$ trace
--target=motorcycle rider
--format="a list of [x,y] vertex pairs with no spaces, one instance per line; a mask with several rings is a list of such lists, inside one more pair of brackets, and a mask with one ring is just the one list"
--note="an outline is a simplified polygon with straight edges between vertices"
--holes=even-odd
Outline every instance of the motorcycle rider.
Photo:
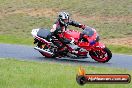
[[65,12],[60,12],[58,16],[58,18],[54,24],[53,23],[53,28],[50,30],[51,34],[47,37],[49,37],[51,42],[53,42],[53,44],[55,44],[58,48],[57,52],[58,51],[57,53],[59,53],[60,50],[62,52],[64,50],[64,46],[61,46],[61,45],[57,43],[52,40],[54,35],[63,45],[68,44],[74,44],[74,40],[71,41],[62,37],[59,36],[59,34],[60,34],[67,30],[67,27],[70,25],[84,29],[85,29],[85,25],[83,25],[79,23],[72,20],[70,20],[70,18],[69,13]]

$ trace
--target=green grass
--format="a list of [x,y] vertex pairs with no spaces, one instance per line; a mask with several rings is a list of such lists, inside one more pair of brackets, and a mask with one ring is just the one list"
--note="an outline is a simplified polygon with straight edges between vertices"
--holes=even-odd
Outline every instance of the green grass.
[[[132,15],[132,4],[131,6],[132,1],[130,0],[125,1],[123,0],[106,0],[108,1],[102,0],[86,0],[73,0],[69,2],[69,0],[64,0],[60,1],[56,0],[22,0],[24,1],[18,0],[11,0],[13,1],[7,0],[0,0],[0,9],[2,17],[0,17],[0,34],[14,34],[23,36],[24,35],[30,37],[32,36],[29,34],[32,28],[43,27],[50,28],[54,22],[55,20],[55,16],[47,17],[45,15],[38,17],[40,16],[31,16],[25,13],[12,13],[15,12],[17,10],[30,9],[34,8],[35,9],[42,9],[42,8],[46,9],[51,8],[56,9],[55,15],[56,13],[60,11],[65,10],[71,13],[72,14],[80,14],[77,16],[81,15],[85,17],[87,17],[87,19],[81,19],[81,22],[87,25],[97,28],[98,31],[101,36],[102,34],[102,37],[109,38],[117,37],[132,36],[132,23],[131,19]],[[101,19],[96,19],[96,18],[93,20],[88,18],[92,17],[90,16],[101,17],[103,18]],[[113,18],[116,17],[116,19],[110,19]],[[76,21],[76,18],[72,18],[75,19]],[[28,13],[33,13],[31,12],[30,12]],[[109,19],[109,20],[107,19],[108,17]],[[13,14],[8,14],[11,13]]]
[[[76,75],[78,72],[79,65],[63,64],[59,63],[47,62],[38,62],[24,61],[20,61],[12,59],[0,59],[0,88],[68,88],[66,87],[74,88],[80,88],[80,84],[79,86],[76,82]],[[109,73],[118,74],[128,74],[132,75],[132,71],[131,70],[121,69],[106,68],[102,67],[87,66],[83,66],[83,67],[86,71],[86,73],[93,74],[97,73],[98,74],[104,74],[102,73],[111,74]],[[132,83],[128,84],[88,84],[83,86],[83,88],[130,88],[132,87]]]
[[127,54],[132,55],[132,46],[128,46],[130,47],[126,46],[116,45],[108,45],[108,48],[113,52],[111,53],[116,53]]
[[32,37],[31,35],[31,31],[33,28],[44,27],[45,25],[45,28],[49,28],[50,25],[51,27],[51,20],[48,18],[42,17],[44,18],[37,17],[33,17],[20,13],[19,14],[15,14],[8,16],[4,17],[6,18],[1,18],[0,21],[0,34],[3,35],[8,35],[6,34],[10,35],[8,34],[15,36],[20,36],[24,38],[29,37],[31,38]]
[[[62,1],[54,0],[55,1],[51,0],[23,0],[24,1],[18,0],[11,0],[13,1],[7,0],[0,0],[1,4],[0,2],[0,7],[9,11],[15,10],[17,7],[17,9],[24,8],[56,8],[60,10],[65,10],[69,11],[73,13],[76,12],[76,13],[78,12],[82,14],[90,16],[91,15],[104,15],[109,16],[107,15],[111,16],[115,15],[118,16],[118,15],[122,16],[131,15],[132,13],[131,7],[132,7],[131,5],[132,1],[130,0],[125,1],[123,0],[106,0],[108,1],[100,0],[102,1],[98,0],[86,0],[88,1],[84,0],[71,0],[73,1],[65,0],[60,0]],[[13,4],[16,3],[15,5]]]
[[8,35],[4,36],[5,35],[0,35],[0,43],[4,43],[15,44],[28,45],[33,45],[33,43],[34,39],[32,38],[26,37],[28,38],[24,38],[21,36],[17,36],[17,37],[12,35]]

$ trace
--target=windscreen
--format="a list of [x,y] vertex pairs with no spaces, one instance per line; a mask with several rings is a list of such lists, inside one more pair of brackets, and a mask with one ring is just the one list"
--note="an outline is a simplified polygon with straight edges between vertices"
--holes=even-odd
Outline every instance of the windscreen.
[[90,37],[94,35],[94,31],[91,27],[87,27],[83,30],[82,34],[84,34]]

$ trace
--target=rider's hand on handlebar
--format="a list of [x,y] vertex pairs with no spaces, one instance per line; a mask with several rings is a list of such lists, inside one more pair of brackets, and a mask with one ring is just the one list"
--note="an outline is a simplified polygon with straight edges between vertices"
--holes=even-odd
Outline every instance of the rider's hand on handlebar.
[[81,23],[80,28],[85,29],[86,27],[87,26],[82,24]]

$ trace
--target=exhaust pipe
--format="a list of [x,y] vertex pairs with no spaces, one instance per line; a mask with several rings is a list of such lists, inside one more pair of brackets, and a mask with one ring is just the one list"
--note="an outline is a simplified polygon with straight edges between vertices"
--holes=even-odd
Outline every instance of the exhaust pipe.
[[53,55],[53,53],[42,49],[37,47],[34,47],[34,49],[39,51],[45,53],[52,55]]

